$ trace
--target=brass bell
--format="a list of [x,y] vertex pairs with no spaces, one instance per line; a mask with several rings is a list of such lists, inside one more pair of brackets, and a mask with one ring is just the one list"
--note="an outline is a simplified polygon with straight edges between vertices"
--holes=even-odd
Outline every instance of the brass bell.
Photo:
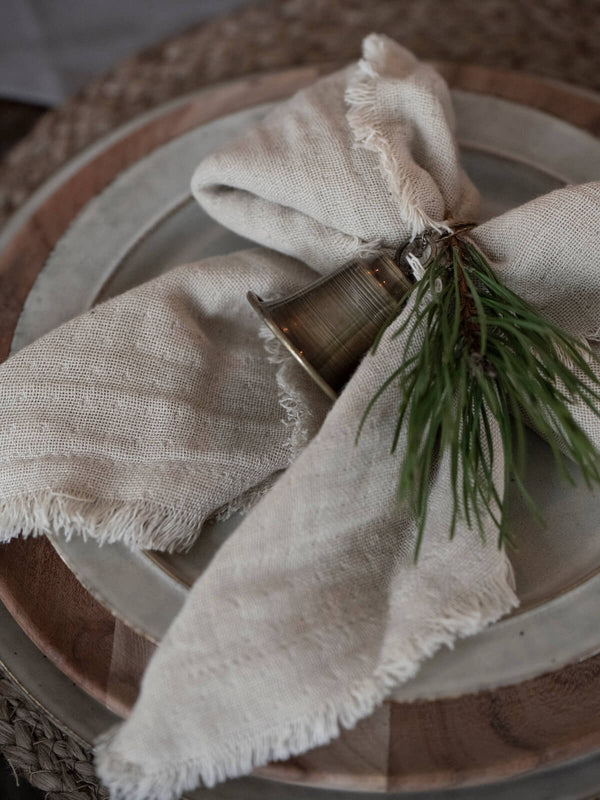
[[373,343],[379,330],[388,320],[411,286],[412,278],[407,266],[405,272],[398,264],[407,264],[400,251],[393,257],[381,255],[371,262],[356,260],[284,299],[264,301],[253,292],[247,293],[248,300],[269,328],[310,374],[315,381],[331,399],[335,399]]

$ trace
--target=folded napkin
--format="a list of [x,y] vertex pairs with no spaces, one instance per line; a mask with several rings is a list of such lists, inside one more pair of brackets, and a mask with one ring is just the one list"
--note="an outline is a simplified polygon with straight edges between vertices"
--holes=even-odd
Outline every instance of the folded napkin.
[[[98,742],[97,770],[116,798],[177,798],[182,790],[250,772],[253,767],[324,744],[374,710],[394,688],[417,673],[419,663],[442,646],[479,631],[517,605],[509,559],[496,545],[496,529],[488,523],[486,545],[462,522],[449,542],[450,467],[442,461],[432,483],[428,519],[417,566],[413,562],[416,526],[406,509],[398,506],[394,487],[399,463],[388,451],[401,389],[393,386],[375,406],[356,448],[356,428],[366,401],[389,373],[389,362],[405,343],[391,338],[402,316],[385,336],[376,356],[366,357],[309,445],[225,543],[193,589],[146,671],[139,699],[128,721]],[[579,275],[573,274],[573,252],[589,265],[600,215],[600,183],[554,192],[478,227],[473,235],[507,285],[519,290],[574,335],[596,335],[600,321],[600,271],[591,269],[583,299]],[[573,414],[600,448],[600,428],[587,407],[574,407]],[[499,492],[504,490],[501,450],[496,447],[495,480]],[[514,238],[524,221],[540,234]]]
[[90,536],[101,542],[121,541],[132,547],[183,551],[192,544],[207,518],[251,505],[277,472],[287,467],[320,424],[329,404],[296,362],[288,358],[281,367],[269,360],[259,335],[260,321],[244,297],[250,284],[265,294],[294,290],[316,277],[314,271],[292,258],[259,248],[250,251],[187,265],[97,307],[24,348],[0,367],[0,542],[22,533],[35,535],[52,532]]
[[[428,518],[418,565],[413,565],[416,521],[396,500],[396,483],[403,440],[394,457],[388,453],[402,388],[393,385],[375,405],[356,447],[354,440],[366,403],[385,377],[404,342],[391,338],[403,317],[386,333],[376,356],[367,356],[324,420],[326,405],[293,363],[258,339],[258,320],[243,298],[249,288],[266,298],[283,295],[352,258],[394,248],[427,227],[475,217],[478,196],[459,164],[449,92],[436,72],[384,37],[370,36],[359,65],[318,81],[198,167],[192,190],[206,210],[233,229],[268,247],[181,268],[100,307],[30,346],[0,368],[2,452],[6,467],[0,479],[2,536],[62,529],[140,546],[186,547],[206,518],[269,489],[215,556],[161,643],[144,676],[140,697],[127,721],[107,733],[97,744],[97,771],[115,798],[173,800],[184,790],[249,772],[253,767],[324,744],[371,712],[395,687],[415,674],[422,660],[459,637],[474,634],[517,605],[509,558],[495,546],[495,529],[489,520],[487,545],[462,522],[449,542],[450,466],[442,460],[433,478]],[[571,333],[593,340],[600,332],[600,272],[592,266],[600,214],[600,184],[554,192],[481,226],[471,233],[503,281]],[[577,407],[574,415],[600,446],[600,436],[591,414]],[[497,449],[493,475],[499,493],[504,492],[501,450]]]
[[360,64],[326,77],[279,106],[259,124],[236,139],[234,143],[202,161],[192,179],[192,192],[207,212],[233,230],[261,244],[296,257],[320,271],[329,271],[358,256],[368,256],[407,241],[413,234],[451,216],[462,221],[475,218],[479,202],[478,193],[462,169],[454,133],[454,113],[448,88],[438,72],[386,37],[371,35],[363,43],[364,57]]

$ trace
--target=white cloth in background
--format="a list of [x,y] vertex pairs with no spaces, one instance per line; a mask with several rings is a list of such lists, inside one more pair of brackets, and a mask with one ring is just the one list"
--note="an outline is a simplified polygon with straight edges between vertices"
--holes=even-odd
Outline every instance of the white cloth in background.
[[54,105],[63,102],[93,78],[111,69],[116,62],[167,37],[218,14],[229,12],[249,0],[126,0],[103,0],[99,2],[81,2],[77,0],[3,0],[0,4],[0,97],[45,105]]

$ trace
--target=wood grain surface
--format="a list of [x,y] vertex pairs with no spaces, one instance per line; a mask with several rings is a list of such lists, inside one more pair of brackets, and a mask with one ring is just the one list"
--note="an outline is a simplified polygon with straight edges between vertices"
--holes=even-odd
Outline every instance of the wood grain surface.
[[[331,744],[287,761],[260,769],[257,773],[284,781],[348,789],[386,792],[477,784],[512,776],[600,750],[600,655],[519,685],[434,702],[388,703]],[[123,716],[135,701],[142,672],[154,646],[116,619],[86,592],[45,539],[17,540],[0,547],[0,598],[27,634],[52,661],[88,693]],[[332,65],[248,78],[206,90],[155,115],[128,133],[113,138],[30,213],[0,256],[0,360],[6,358],[22,305],[48,255],[78,211],[120,172],[162,144],[204,122],[261,102],[283,98],[313,80]],[[500,97],[537,108],[596,134],[600,132],[600,102],[566,86],[517,74],[465,66],[437,65],[452,86]]]

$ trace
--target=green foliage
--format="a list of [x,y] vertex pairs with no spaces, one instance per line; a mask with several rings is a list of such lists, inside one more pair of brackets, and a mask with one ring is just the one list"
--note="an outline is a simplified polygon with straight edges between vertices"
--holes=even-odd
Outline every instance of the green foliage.
[[[484,536],[484,518],[490,517],[498,531],[498,546],[509,540],[505,498],[499,495],[493,480],[495,419],[504,454],[505,486],[512,478],[532,513],[541,517],[524,484],[525,439],[524,418],[548,441],[561,473],[573,483],[565,454],[576,463],[589,487],[600,482],[600,456],[568,410],[573,401],[583,402],[599,416],[600,381],[591,367],[595,356],[579,341],[542,318],[530,305],[498,281],[484,256],[474,245],[456,235],[449,237],[410,292],[411,300],[404,320],[392,337],[406,336],[398,365],[371,399],[361,421],[357,437],[378,398],[396,381],[403,387],[391,448],[395,452],[402,432],[406,440],[398,481],[398,500],[408,502],[417,520],[418,532],[415,554],[417,560],[426,521],[431,478],[443,455],[447,456],[451,474],[452,498],[448,535],[453,538],[459,518]],[[372,348],[377,348],[385,327]]]

